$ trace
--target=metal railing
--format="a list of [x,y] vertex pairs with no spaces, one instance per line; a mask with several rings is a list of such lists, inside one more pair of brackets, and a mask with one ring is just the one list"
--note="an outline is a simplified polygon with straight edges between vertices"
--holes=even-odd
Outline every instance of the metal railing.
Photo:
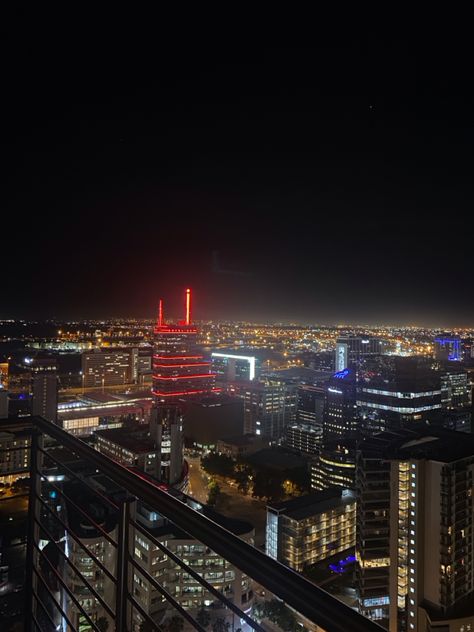
[[[204,569],[197,569],[186,556],[180,556],[170,543],[138,518],[137,505],[151,508],[190,541],[196,541],[224,561],[223,578],[228,568],[240,570],[243,585],[247,576],[303,618],[327,632],[379,632],[383,629],[286,566],[281,564],[183,501],[184,496],[167,491],[158,482],[105,456],[86,443],[39,417],[0,421],[0,429],[29,429],[31,434],[30,484],[26,565],[26,606],[25,628],[28,632],[57,630],[132,631],[165,630],[173,632],[184,627],[206,632],[210,617],[185,606],[168,578],[162,581],[151,565],[144,563],[145,555],[135,550],[137,538],[146,539],[150,551],[169,561],[176,573],[184,573],[190,586],[189,592],[210,597],[200,607],[212,613],[223,609],[239,627],[260,631],[264,629],[250,610],[226,595],[232,591],[206,579]],[[107,478],[110,485],[107,491],[93,483],[96,475]],[[100,516],[89,510],[86,499],[93,498]],[[221,630],[230,630],[225,618]],[[173,612],[173,617],[163,616],[163,612]],[[158,610],[149,607],[154,600]]]

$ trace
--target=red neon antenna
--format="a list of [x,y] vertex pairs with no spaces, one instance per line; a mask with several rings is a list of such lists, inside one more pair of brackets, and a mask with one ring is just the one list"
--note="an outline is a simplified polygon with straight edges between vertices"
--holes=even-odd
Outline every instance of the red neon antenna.
[[160,327],[162,326],[164,322],[163,319],[163,302],[161,298],[159,301],[159,307],[158,326]]
[[191,291],[188,287],[188,289],[186,289],[186,312],[185,325],[190,325],[191,323]]

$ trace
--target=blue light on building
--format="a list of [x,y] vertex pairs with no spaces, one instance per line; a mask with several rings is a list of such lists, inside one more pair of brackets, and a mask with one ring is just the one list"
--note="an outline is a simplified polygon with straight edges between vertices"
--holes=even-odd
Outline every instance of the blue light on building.
[[457,337],[439,337],[435,339],[435,344],[437,348],[437,356],[440,357],[444,356],[446,358],[450,361],[458,361],[462,360],[461,344],[461,340]]
[[346,378],[349,374],[350,373],[349,369],[344,369],[344,370],[336,372],[333,377],[338,379],[342,379]]

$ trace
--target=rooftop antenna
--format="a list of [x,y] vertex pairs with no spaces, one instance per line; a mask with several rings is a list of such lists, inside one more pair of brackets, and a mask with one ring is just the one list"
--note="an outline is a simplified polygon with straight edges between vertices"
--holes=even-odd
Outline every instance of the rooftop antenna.
[[190,325],[191,323],[191,291],[188,287],[186,290],[186,310],[185,325]]
[[161,298],[159,301],[159,308],[158,321],[158,325],[159,327],[163,326],[164,321],[163,318],[163,302]]

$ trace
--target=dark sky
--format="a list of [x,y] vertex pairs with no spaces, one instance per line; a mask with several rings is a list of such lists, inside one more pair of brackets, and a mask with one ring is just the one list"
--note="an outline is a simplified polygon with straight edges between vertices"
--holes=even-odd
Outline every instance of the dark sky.
[[321,322],[376,322],[474,326],[472,231],[474,117],[471,73],[465,74],[454,53],[445,51],[442,44],[417,46],[401,40],[340,43],[319,46],[247,45],[243,39],[232,41],[169,40],[138,49],[121,39],[97,50],[88,47],[87,37],[73,53],[50,44],[11,42],[3,79],[2,188],[0,317],[65,317],[152,316],[159,295],[167,299],[167,311],[175,315],[185,285],[195,288],[196,317]]

